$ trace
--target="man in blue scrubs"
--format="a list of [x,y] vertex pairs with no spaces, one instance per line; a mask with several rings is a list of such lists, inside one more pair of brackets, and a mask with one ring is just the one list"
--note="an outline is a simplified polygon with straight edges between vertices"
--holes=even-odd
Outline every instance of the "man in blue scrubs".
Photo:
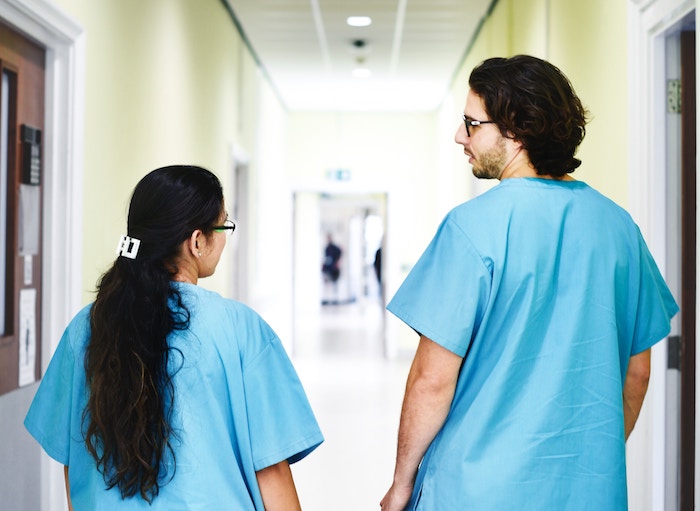
[[645,396],[650,370],[650,347],[670,333],[670,319],[679,311],[635,223],[624,210],[570,174],[582,163],[574,155],[585,134],[586,112],[567,78],[552,64],[530,56],[487,59],[472,71],[463,119],[454,139],[462,146],[476,177],[500,180],[493,189],[453,209],[443,221],[433,239],[387,308],[421,335],[408,379],[400,422],[396,466],[392,485],[381,503],[382,511],[417,510],[444,511],[471,509],[482,511],[525,510],[627,510],[625,441],[634,426]]

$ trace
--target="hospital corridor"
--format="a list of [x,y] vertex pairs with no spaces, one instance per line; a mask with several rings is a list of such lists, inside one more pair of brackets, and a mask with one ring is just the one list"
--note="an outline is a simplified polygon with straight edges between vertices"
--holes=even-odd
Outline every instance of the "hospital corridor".
[[381,322],[381,304],[375,299],[356,303],[324,307],[315,318],[308,318],[311,328],[303,341],[305,345],[292,359],[303,383],[326,440],[309,456],[291,467],[304,511],[352,511],[378,509],[380,501],[390,486],[394,465],[399,415],[410,359],[403,356],[389,361],[382,355]]
[[[246,399],[245,410],[273,428],[241,426],[251,462],[240,462],[243,484],[219,484],[264,507],[262,492],[248,492],[248,483],[266,468],[283,466],[284,478],[271,480],[289,491],[285,460],[304,453],[321,438],[284,355],[296,369],[325,442],[290,467],[303,511],[377,511],[393,479],[399,422],[406,381],[422,330],[427,337],[460,342],[441,351],[459,368],[451,372],[443,357],[433,373],[458,374],[467,365],[483,367],[472,354],[477,320],[443,335],[425,324],[435,322],[446,329],[455,318],[483,318],[479,306],[445,306],[451,296],[471,298],[474,286],[454,269],[493,269],[489,257],[464,265],[460,248],[436,264],[431,240],[461,229],[444,220],[466,202],[477,202],[499,185],[506,167],[479,171],[482,159],[499,163],[519,140],[489,110],[469,78],[483,63],[520,56],[548,63],[565,72],[590,118],[575,146],[580,165],[573,176],[628,212],[682,311],[671,320],[670,333],[651,349],[650,384],[633,433],[615,453],[625,464],[629,511],[683,511],[700,508],[700,485],[697,356],[697,157],[695,19],[700,0],[57,0],[0,0],[0,511],[67,511],[64,469],[75,450],[58,449],[51,456],[35,438],[30,409],[42,385],[58,393],[64,388],[53,376],[68,373],[81,383],[85,359],[66,370],[60,358],[82,353],[61,340],[72,320],[98,297],[101,278],[118,262],[152,263],[144,254],[170,245],[133,232],[130,215],[135,186],[157,170],[180,167],[216,177],[216,211],[189,228],[190,250],[169,250],[159,286],[146,285],[134,297],[172,288],[171,280],[193,283],[197,292],[242,303],[267,324],[251,333],[224,313],[204,325],[222,327],[222,346],[231,347],[229,332],[246,333],[240,356],[220,358],[247,371],[265,338],[284,370],[268,369],[245,390],[268,390],[273,399]],[[164,339],[147,331],[134,316],[158,317],[134,298],[115,302],[134,307],[130,313],[104,315],[135,334],[105,327],[106,347],[123,346],[110,337]],[[181,215],[155,207],[168,232],[186,226],[206,210],[157,186]],[[197,463],[226,478],[217,427],[203,421],[205,433],[190,435],[215,443]],[[83,424],[38,406],[35,413],[64,442],[63,428]],[[275,460],[260,453],[296,434],[295,451]],[[500,206],[470,222],[492,238]],[[210,473],[195,470],[182,494],[193,495]],[[45,403],[82,402],[67,391],[39,399]],[[134,370],[138,402],[162,402],[142,398],[146,371]],[[130,396],[113,383],[130,380],[121,374],[103,386],[115,396]],[[483,272],[478,303],[491,296],[489,272]],[[74,495],[89,485],[73,462]],[[192,279],[188,280],[172,270],[184,253]],[[435,291],[420,288],[428,266],[442,278],[425,278]],[[431,318],[417,326],[405,317],[417,311]],[[482,256],[464,229],[466,253]],[[106,419],[110,431],[138,421]],[[217,387],[211,404],[236,394]],[[184,389],[204,393],[203,377]],[[156,451],[168,443],[145,432]],[[150,191],[140,198],[149,207],[159,203]],[[106,405],[107,412],[137,409],[130,401],[126,407]],[[221,417],[232,418],[241,407],[231,405]],[[519,146],[507,165],[526,156]],[[281,342],[260,335],[269,326]],[[127,345],[127,360],[143,359]],[[458,293],[446,294],[445,282],[458,286]],[[401,319],[385,309],[395,295],[394,309]],[[510,400],[511,376],[502,379]],[[136,460],[161,458],[140,452]],[[82,332],[100,331],[92,322]],[[133,282],[151,282],[134,273]]]

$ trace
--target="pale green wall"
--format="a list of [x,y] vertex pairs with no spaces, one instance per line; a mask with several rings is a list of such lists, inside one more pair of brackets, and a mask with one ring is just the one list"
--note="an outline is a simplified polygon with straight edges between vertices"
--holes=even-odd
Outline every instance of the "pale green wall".
[[572,2],[568,0],[552,0],[550,11],[550,35],[549,58],[567,74],[591,115],[591,121],[587,128],[587,135],[578,154],[583,162],[580,172],[576,171],[575,176],[587,182],[624,207],[628,204],[628,158],[627,121],[628,117],[627,40],[627,2],[606,0],[589,0],[585,2]]
[[[255,144],[255,124],[242,122],[253,117],[259,91],[257,71],[222,3],[217,0],[124,0],[106,2],[89,0],[57,0],[57,4],[85,28],[86,36],[85,130],[84,279],[85,301],[91,300],[96,279],[112,262],[118,238],[124,231],[129,196],[138,179],[157,166],[175,163],[189,163],[201,165],[215,172],[227,186],[230,179],[230,144]],[[223,291],[229,270],[226,263],[217,268],[217,276],[202,282],[206,286]]]
[[517,45],[517,53],[524,53],[547,59],[547,45],[549,38],[549,19],[546,13],[551,0],[521,0],[511,1],[500,0],[499,11],[509,11],[510,17],[508,21],[510,42]]

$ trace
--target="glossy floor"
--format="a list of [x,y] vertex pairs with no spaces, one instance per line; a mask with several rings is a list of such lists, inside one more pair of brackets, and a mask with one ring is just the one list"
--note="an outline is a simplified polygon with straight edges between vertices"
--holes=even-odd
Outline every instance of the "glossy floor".
[[371,300],[360,303],[324,306],[318,314],[297,319],[295,349],[292,358],[309,397],[326,440],[316,451],[292,467],[303,511],[355,511],[379,509],[379,502],[390,485],[393,472],[400,409],[410,359],[388,360],[384,358],[382,344],[382,309],[380,303]]

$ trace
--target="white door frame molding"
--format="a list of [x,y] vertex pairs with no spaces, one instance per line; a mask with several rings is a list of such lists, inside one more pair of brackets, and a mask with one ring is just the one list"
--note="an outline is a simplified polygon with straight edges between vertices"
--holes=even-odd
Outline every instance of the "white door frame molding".
[[[629,192],[630,212],[637,222],[663,274],[666,274],[666,239],[667,235],[666,212],[666,200],[665,77],[666,73],[665,50],[665,34],[685,16],[697,8],[697,0],[628,0],[629,142]],[[644,414],[640,435],[631,437],[628,443],[628,457],[638,461],[629,463],[630,495],[635,495],[643,509],[665,510],[665,464],[666,436],[665,423],[667,354],[663,343],[652,351],[652,382],[645,403],[648,413]],[[651,483],[632,487],[636,483]],[[635,440],[644,442],[637,447]],[[696,489],[698,472],[696,468]]]

